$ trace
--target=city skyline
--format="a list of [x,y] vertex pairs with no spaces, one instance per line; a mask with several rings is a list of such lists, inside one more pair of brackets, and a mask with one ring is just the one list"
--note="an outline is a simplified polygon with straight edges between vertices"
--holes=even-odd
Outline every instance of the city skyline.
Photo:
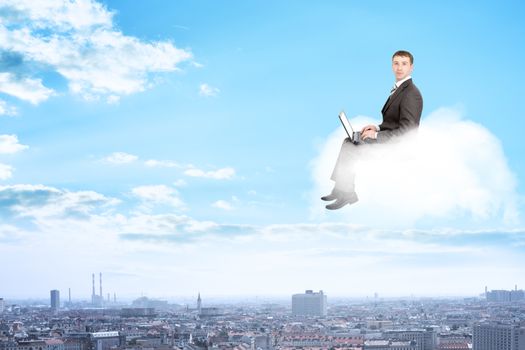
[[[104,273],[104,290],[125,297],[145,295],[160,298],[171,296],[256,296],[289,295],[306,290],[325,290],[328,296],[477,296],[487,287],[496,290],[524,286],[525,246],[522,132],[525,122],[520,113],[525,71],[524,22],[525,4],[510,0],[503,5],[483,1],[475,4],[406,2],[402,7],[384,0],[370,5],[347,2],[256,1],[252,2],[79,0],[57,1],[4,0],[0,2],[0,264],[5,267],[0,285],[0,298],[44,298],[53,290],[91,298],[91,273]],[[373,160],[357,174],[358,204],[328,214],[319,198],[332,186],[329,175],[344,133],[336,116],[343,108],[356,127],[381,121],[381,109],[393,83],[390,58],[397,49],[408,50],[415,55],[413,78],[423,95],[424,105],[419,137],[391,147],[394,151],[416,143],[416,150],[401,160],[384,153],[383,172]]]

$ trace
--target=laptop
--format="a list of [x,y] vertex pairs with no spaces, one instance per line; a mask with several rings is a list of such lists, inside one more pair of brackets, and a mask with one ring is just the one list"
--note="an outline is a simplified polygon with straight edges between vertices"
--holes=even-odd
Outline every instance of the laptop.
[[361,134],[358,130],[356,133],[353,128],[344,111],[339,112],[339,118],[345,130],[351,141],[355,144],[357,144],[361,142]]

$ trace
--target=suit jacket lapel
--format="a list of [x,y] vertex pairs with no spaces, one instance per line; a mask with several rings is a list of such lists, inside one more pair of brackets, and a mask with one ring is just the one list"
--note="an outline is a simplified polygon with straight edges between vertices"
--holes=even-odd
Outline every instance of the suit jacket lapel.
[[382,109],[382,114],[384,114],[393,102],[400,96],[402,92],[412,81],[412,79],[408,79],[410,80],[405,81],[402,85],[397,88],[395,92],[391,95],[390,95]]

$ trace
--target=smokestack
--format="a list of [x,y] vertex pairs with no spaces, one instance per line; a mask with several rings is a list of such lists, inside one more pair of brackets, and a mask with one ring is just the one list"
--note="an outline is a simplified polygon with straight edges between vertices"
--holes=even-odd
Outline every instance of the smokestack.
[[71,304],[71,288],[69,288],[69,304]]
[[517,283],[515,286],[515,291],[517,291]]
[[102,285],[102,273],[99,273],[100,287],[100,296],[101,300],[103,300]]
[[92,277],[92,302],[96,301],[95,300],[95,275],[93,272]]
[[114,303],[116,303],[116,293],[114,293]]
[[110,300],[110,293],[107,293],[107,301],[109,304]]

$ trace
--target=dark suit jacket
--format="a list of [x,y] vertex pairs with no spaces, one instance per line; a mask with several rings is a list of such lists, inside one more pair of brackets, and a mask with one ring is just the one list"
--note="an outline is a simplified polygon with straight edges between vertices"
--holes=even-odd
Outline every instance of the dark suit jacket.
[[399,136],[406,132],[419,126],[423,105],[423,100],[420,92],[410,78],[400,86],[396,90],[387,100],[382,110],[383,122],[379,125],[380,129],[377,135],[377,142],[381,143],[389,141],[394,137]]

